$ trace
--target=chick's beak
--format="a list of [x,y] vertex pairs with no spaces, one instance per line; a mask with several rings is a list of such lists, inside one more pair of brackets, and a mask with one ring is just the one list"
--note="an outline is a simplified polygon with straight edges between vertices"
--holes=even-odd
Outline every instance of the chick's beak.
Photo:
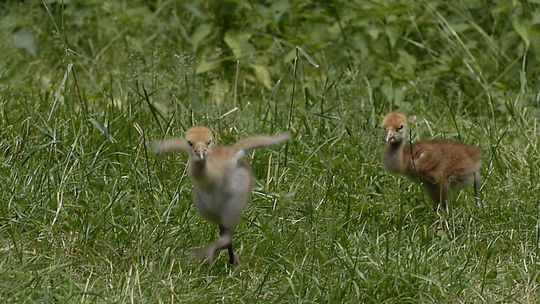
[[386,140],[387,142],[392,141],[394,140],[395,136],[395,132],[391,131],[392,130],[387,130],[386,135]]

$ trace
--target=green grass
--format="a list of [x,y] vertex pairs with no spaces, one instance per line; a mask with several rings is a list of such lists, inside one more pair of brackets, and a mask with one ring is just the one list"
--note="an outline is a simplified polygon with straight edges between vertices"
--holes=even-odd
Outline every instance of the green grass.
[[[504,1],[492,6],[471,0],[447,5],[442,2],[381,1],[377,3],[334,1],[332,5],[283,1],[268,7],[231,1],[220,4],[192,1],[86,1],[3,2],[0,7],[0,84],[0,298],[5,302],[160,302],[203,303],[207,302],[456,303],[538,303],[540,299],[540,148],[537,20],[539,5]],[[207,125],[216,132],[218,142],[225,144],[246,136],[290,130],[295,138],[289,145],[253,154],[250,158],[257,181],[255,192],[234,237],[243,265],[231,269],[223,252],[213,265],[185,263],[191,250],[215,240],[218,230],[206,223],[192,206],[185,155],[152,155],[148,143],[165,136],[180,136],[193,124]],[[411,138],[448,138],[483,147],[483,210],[473,204],[472,189],[454,193],[449,213],[437,213],[420,187],[384,171],[379,161],[384,138],[379,123],[386,111],[399,110],[411,116]],[[33,34],[19,36],[21,27]],[[26,46],[15,43],[18,38],[27,42]]]

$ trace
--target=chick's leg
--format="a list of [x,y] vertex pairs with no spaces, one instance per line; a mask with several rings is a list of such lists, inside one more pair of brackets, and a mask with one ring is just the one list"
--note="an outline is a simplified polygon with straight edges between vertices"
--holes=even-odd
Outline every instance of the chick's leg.
[[474,197],[475,201],[478,206],[478,207],[482,207],[482,204],[480,195],[480,191],[481,181],[480,172],[474,172]]
[[233,229],[229,227],[225,227],[220,225],[220,237],[224,237],[229,236],[230,240],[230,241],[226,247],[228,251],[229,257],[229,263],[233,265],[237,265],[239,264],[239,260],[238,256],[234,253],[233,249],[232,240]]
[[433,183],[425,182],[423,184],[424,188],[430,197],[434,202],[436,204],[436,208],[443,208],[447,210],[449,201],[450,192],[448,182],[441,181],[437,183]]
[[220,225],[220,237],[214,242],[208,246],[194,250],[188,259],[188,262],[194,262],[200,260],[206,260],[208,263],[212,263],[214,258],[215,253],[223,249],[228,248],[230,253],[232,250],[232,230],[223,232]]

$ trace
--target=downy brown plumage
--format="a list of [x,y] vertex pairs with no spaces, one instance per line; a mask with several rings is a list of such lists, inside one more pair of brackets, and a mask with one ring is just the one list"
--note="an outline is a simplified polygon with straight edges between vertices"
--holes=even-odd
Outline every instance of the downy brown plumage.
[[382,162],[385,169],[393,173],[404,175],[417,182],[421,183],[432,200],[439,206],[447,208],[450,198],[450,191],[474,184],[474,199],[477,204],[481,206],[480,191],[480,170],[482,157],[480,148],[449,140],[431,141],[420,141],[412,144],[406,143],[407,127],[407,119],[402,113],[392,112],[385,116],[382,123],[386,136],[386,144],[382,156]]
[[189,129],[186,133],[185,139],[172,139],[154,142],[154,152],[161,153],[179,151],[188,153],[189,157],[188,166],[188,174],[194,183],[193,198],[195,206],[204,218],[210,222],[219,226],[220,236],[218,240],[206,247],[195,250],[190,257],[188,261],[205,260],[212,263],[215,253],[220,250],[227,248],[229,256],[229,264],[239,264],[239,258],[233,251],[232,240],[233,230],[239,221],[248,201],[249,201],[254,183],[251,169],[244,156],[254,149],[268,147],[286,142],[290,139],[290,135],[286,133],[270,136],[259,136],[243,139],[230,146],[214,146],[212,133],[207,127],[197,126]]

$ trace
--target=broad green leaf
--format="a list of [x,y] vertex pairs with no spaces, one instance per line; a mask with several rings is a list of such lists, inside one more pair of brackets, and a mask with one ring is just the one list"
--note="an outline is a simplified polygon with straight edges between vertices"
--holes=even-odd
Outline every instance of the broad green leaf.
[[398,36],[399,35],[398,32],[394,26],[386,26],[385,29],[385,33],[387,37],[392,48],[394,48],[395,47]]
[[530,22],[531,22],[531,25],[535,25],[540,24],[540,11],[536,12],[535,11],[532,15]]
[[540,30],[537,26],[530,28],[529,34],[531,38],[531,48],[539,59],[540,57]]
[[225,42],[233,52],[235,58],[238,59],[242,58],[242,57],[253,53],[255,49],[248,41],[252,34],[245,32],[231,31],[227,31],[224,37]]
[[399,57],[398,62],[399,60],[400,65],[404,67],[405,71],[410,74],[414,74],[414,69],[416,65],[416,58],[403,49],[399,49],[398,51]]
[[210,24],[204,23],[202,24],[201,24],[194,30],[193,34],[190,39],[193,46],[196,52],[200,44],[212,31],[212,27]]
[[368,35],[370,35],[374,40],[378,39],[380,32],[380,28],[376,26],[369,26],[366,31]]
[[527,47],[530,43],[530,39],[527,26],[520,20],[517,18],[515,18],[512,22],[513,27],[523,40],[526,43]]
[[355,33],[355,35],[351,37],[353,42],[352,44],[355,49],[359,50],[360,54],[365,55],[369,53],[369,49],[368,44],[365,37],[362,33]]
[[199,62],[198,61],[196,68],[196,73],[199,74],[207,72],[215,69],[219,67],[220,65],[220,61],[214,60],[216,61],[209,61],[203,60]]
[[288,12],[291,8],[291,4],[289,0],[281,0],[277,1],[273,1],[272,5],[271,6],[271,12],[273,13],[273,17],[275,22],[279,22],[284,13]]
[[261,65],[253,64],[251,64],[251,68],[253,68],[255,75],[257,80],[263,84],[266,88],[271,89],[272,86],[272,82],[271,78],[270,73],[266,67]]

